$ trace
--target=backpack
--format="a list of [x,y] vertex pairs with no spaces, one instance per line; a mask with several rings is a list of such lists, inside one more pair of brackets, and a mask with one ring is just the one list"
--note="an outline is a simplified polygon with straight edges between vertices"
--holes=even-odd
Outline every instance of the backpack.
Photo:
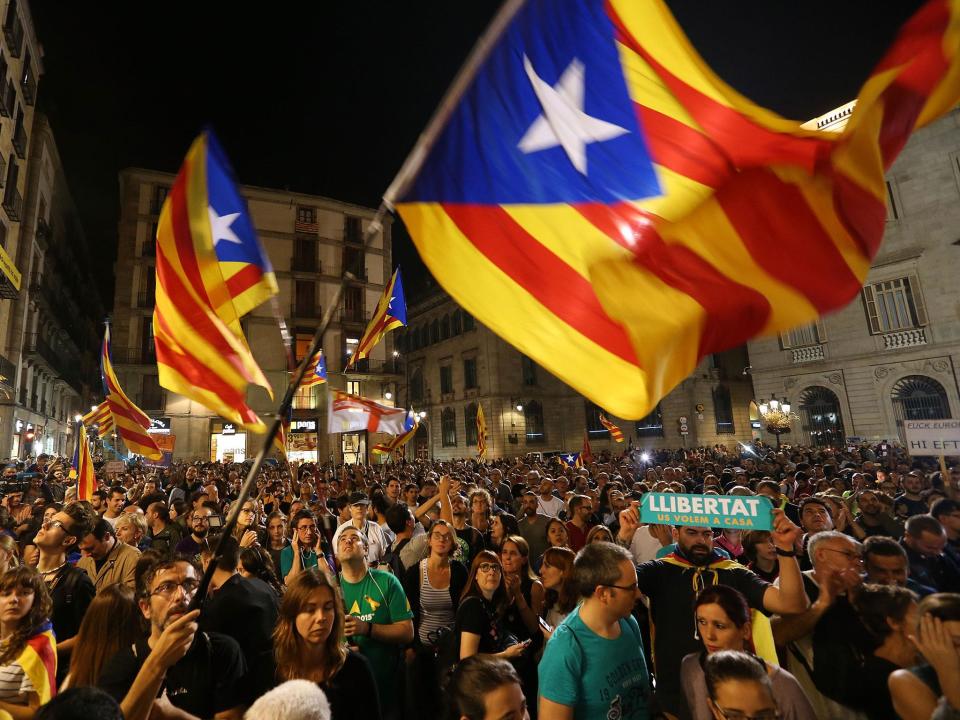
[[403,579],[405,572],[405,568],[400,557],[400,552],[411,539],[405,538],[398,543],[395,548],[388,549],[380,561],[380,565],[379,569],[384,569],[390,572],[399,579]]

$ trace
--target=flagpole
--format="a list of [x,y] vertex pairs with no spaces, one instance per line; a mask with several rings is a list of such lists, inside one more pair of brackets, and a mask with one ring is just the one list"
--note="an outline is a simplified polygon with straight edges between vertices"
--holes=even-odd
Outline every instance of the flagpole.
[[419,173],[426,158],[463,95],[476,75],[478,71],[507,27],[526,0],[507,0],[474,46],[462,67],[454,78],[444,97],[392,182],[383,196],[383,200],[392,211],[396,199],[404,193],[409,185]]
[[[217,563],[223,554],[225,540],[231,535],[237,523],[240,510],[247,498],[251,495],[264,460],[273,446],[273,439],[277,436],[284,418],[291,407],[297,389],[305,377],[312,358],[320,349],[326,331],[342,302],[348,282],[358,280],[351,272],[344,272],[339,285],[313,336],[310,346],[297,367],[267,432],[264,436],[264,441],[249,470],[222,529],[219,541],[189,608],[195,609],[201,606]],[[369,224],[362,239],[362,246],[366,247],[370,241],[382,228],[383,217],[389,211],[386,203],[381,203],[374,217]]]

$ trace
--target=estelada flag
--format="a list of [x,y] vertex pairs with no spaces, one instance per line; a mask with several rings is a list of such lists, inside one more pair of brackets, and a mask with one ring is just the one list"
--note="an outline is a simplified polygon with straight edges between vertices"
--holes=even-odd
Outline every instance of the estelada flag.
[[111,356],[110,327],[106,325],[101,352],[101,374],[106,396],[105,402],[110,411],[116,431],[130,452],[155,460],[162,459],[163,454],[153,437],[147,431],[151,426],[151,420],[124,392],[113,368]]
[[624,442],[624,437],[623,433],[619,427],[610,421],[601,413],[599,415],[599,420],[603,427],[608,430],[613,440],[618,443]]
[[238,319],[278,291],[271,265],[256,236],[246,204],[236,187],[228,161],[212,133],[206,132],[193,143],[162,208],[157,233],[156,272],[156,302],[153,325],[160,385],[196,401],[224,418],[257,432],[265,432],[265,425],[247,404],[246,393],[249,384],[260,385],[273,397],[272,388],[254,358],[243,335]]
[[372,350],[390,330],[406,325],[406,306],[400,270],[398,267],[380,297],[377,307],[355,351],[348,360],[347,367],[354,365],[358,360],[367,358]]
[[931,0],[907,23],[861,91],[848,124],[840,134],[808,130],[748,100],[718,77],[696,52],[662,0],[530,1],[505,5],[384,198],[397,208],[427,266],[453,298],[492,330],[594,402],[623,418],[642,418],[708,354],[806,323],[847,304],[859,292],[884,234],[886,189],[884,174],[913,130],[928,124],[955,105],[960,95],[958,59],[960,0]]
[[312,358],[300,386],[301,388],[308,387],[327,382],[327,371],[325,358],[321,348]]

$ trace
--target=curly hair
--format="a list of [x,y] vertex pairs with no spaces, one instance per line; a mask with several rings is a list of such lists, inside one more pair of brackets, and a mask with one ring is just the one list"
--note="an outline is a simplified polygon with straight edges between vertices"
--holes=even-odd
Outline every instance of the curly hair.
[[[345,619],[343,600],[339,589],[329,576],[314,567],[301,572],[289,583],[280,604],[278,620],[273,635],[274,652],[278,677],[283,680],[304,679],[320,683],[328,682],[342,667],[347,657],[347,648],[343,639]],[[332,594],[334,607],[334,623],[324,644],[325,653],[321,668],[308,669],[302,666],[304,640],[296,629],[296,618],[303,610],[313,592],[322,588],[328,588]]]
[[0,577],[0,596],[4,596],[18,589],[33,591],[33,601],[30,609],[20,621],[16,630],[4,641],[0,645],[0,666],[11,664],[24,649],[29,639],[38,633],[41,626],[50,619],[52,608],[52,601],[46,586],[37,570],[29,566],[20,566],[9,570]]

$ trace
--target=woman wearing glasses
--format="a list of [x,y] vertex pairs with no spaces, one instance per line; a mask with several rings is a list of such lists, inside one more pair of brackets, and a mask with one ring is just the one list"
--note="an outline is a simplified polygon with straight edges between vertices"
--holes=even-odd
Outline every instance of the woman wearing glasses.
[[[704,663],[705,684],[708,694],[694,710],[694,717],[702,717],[708,720],[778,720],[791,716],[778,710],[777,692],[773,687],[767,669],[759,659],[748,653],[729,650],[723,650],[709,656]],[[688,695],[688,703],[693,700]]]
[[349,650],[344,639],[345,616],[340,592],[328,575],[315,568],[308,568],[291,579],[280,605],[278,621],[273,636],[278,680],[304,679],[317,683],[324,691],[330,704],[332,717],[338,720],[379,720],[381,713],[377,689],[369,663],[362,655]]
[[478,553],[473,562],[467,584],[456,615],[455,632],[459,637],[459,660],[479,654],[507,659],[519,657],[529,645],[529,641],[521,643],[514,637],[509,635],[504,627],[503,618],[510,602],[503,576],[503,569],[500,559],[495,553],[485,550]]
[[[766,685],[777,699],[782,715],[749,715],[755,718],[782,717],[788,720],[816,720],[816,714],[799,684],[792,674],[774,665],[770,665],[753,655],[752,626],[750,609],[743,595],[731,586],[715,585],[704,588],[694,601],[693,615],[695,634],[703,643],[703,651],[685,656],[681,666],[681,681],[693,720],[709,720],[713,718],[732,720],[747,717],[743,713],[736,715],[717,714],[717,707],[706,700],[714,696],[705,677],[706,662],[712,654],[735,650],[737,654],[748,654],[754,660],[746,666],[762,667],[768,677]],[[720,701],[720,707],[732,708],[738,705],[725,705]]]
[[415,636],[411,661],[408,666],[408,688],[407,696],[411,710],[410,717],[414,717],[414,712],[426,717],[439,716],[439,699],[434,691],[440,680],[436,656],[441,639],[453,627],[460,598],[467,583],[467,571],[463,563],[450,559],[456,543],[454,529],[444,521],[439,520],[432,525],[428,536],[429,548],[428,556],[408,569],[404,578],[404,588],[414,615]]

